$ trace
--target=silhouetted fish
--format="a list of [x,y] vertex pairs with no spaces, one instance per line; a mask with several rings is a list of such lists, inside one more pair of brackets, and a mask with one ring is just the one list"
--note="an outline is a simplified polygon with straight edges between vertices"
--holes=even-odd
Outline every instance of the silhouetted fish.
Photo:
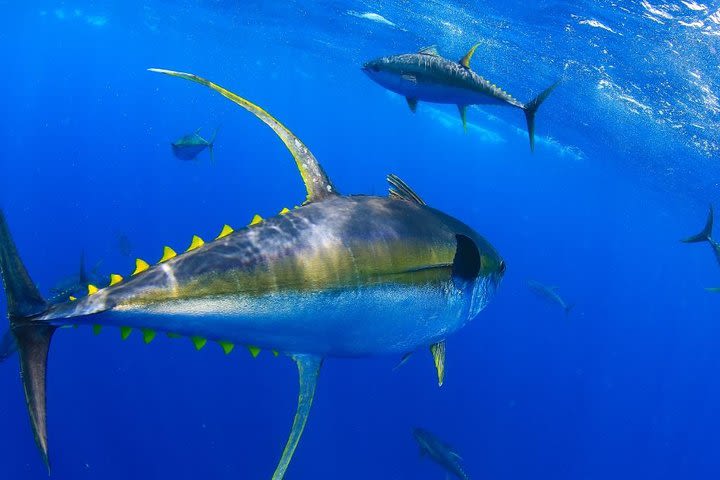
[[556,291],[558,287],[552,286],[547,286],[537,281],[529,280],[528,285],[529,288],[540,296],[561,306],[567,315],[569,314],[574,305],[565,302]]
[[419,446],[421,456],[428,456],[442,467],[462,480],[469,480],[469,478],[460,465],[461,457],[447,444],[430,432],[421,428],[417,428],[413,430],[413,435]]
[[171,144],[174,155],[179,159],[188,161],[195,160],[198,154],[207,148],[210,154],[210,159],[212,163],[214,161],[213,150],[215,138],[217,133],[217,129],[209,140],[204,139],[199,133],[200,129],[199,127],[194,133],[186,135]]

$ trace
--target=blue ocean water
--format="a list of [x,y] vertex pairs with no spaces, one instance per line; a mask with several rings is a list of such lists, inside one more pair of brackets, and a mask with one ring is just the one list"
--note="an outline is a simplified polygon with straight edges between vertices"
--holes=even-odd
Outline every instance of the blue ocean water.
[[[444,479],[443,470],[418,454],[411,430],[422,425],[453,445],[462,456],[472,479],[716,478],[720,473],[720,421],[715,408],[720,396],[718,298],[703,287],[720,286],[719,268],[707,246],[680,244],[679,239],[701,230],[708,203],[718,201],[720,9],[710,2],[680,1],[403,2],[343,1],[302,2],[156,1],[141,2],[2,2],[0,41],[3,50],[0,200],[28,269],[43,291],[77,271],[81,253],[104,274],[131,272],[135,256],[155,260],[166,244],[183,250],[193,234],[212,239],[225,223],[241,227],[257,213],[267,217],[303,201],[304,189],[290,156],[271,131],[246,112],[202,87],[147,72],[152,66],[202,74],[265,107],[303,139],[343,193],[385,194],[385,174],[398,173],[432,206],[456,216],[483,234],[502,254],[509,267],[494,301],[468,326],[449,339],[446,384],[438,389],[430,352],[420,352],[395,372],[396,357],[325,361],[311,418],[287,478]],[[296,403],[297,379],[293,362],[264,352],[256,359],[240,348],[227,357],[215,344],[197,353],[189,341],[159,338],[147,347],[136,332],[123,343],[118,332],[65,329],[55,335],[48,372],[49,437],[54,479],[269,478],[285,443]],[[480,42],[472,68],[525,101],[560,77],[564,81],[537,113],[537,151],[530,155],[522,113],[497,107],[470,108],[465,134],[455,107],[421,104],[413,115],[402,98],[375,85],[359,69],[366,60],[434,44],[447,58],[460,58],[474,42]],[[16,358],[0,365],[0,464],[3,479],[36,479],[47,475],[31,437]],[[174,159],[169,142],[198,128],[208,136],[219,127],[213,165],[205,152],[196,163]],[[569,316],[526,288],[529,278],[553,285],[575,307]]]

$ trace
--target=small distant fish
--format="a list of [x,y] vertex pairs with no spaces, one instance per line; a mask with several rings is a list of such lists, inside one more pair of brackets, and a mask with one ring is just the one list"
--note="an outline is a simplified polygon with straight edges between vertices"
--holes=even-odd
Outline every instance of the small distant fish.
[[210,158],[211,162],[214,162],[213,150],[217,132],[217,128],[209,140],[204,139],[199,133],[201,129],[199,127],[194,133],[186,135],[171,144],[174,155],[179,159],[189,161],[196,160],[197,155],[207,148],[210,154]]
[[381,15],[376,13],[368,12],[363,13],[352,11],[348,11],[347,13],[358,18],[366,19],[374,22],[397,28],[397,25]]
[[469,478],[460,465],[462,458],[447,444],[442,441],[432,433],[422,428],[414,428],[413,435],[419,446],[421,456],[428,456],[450,473],[462,480],[469,480]]
[[[713,223],[714,215],[713,206],[710,204],[708,215],[705,226],[701,232],[685,239],[681,240],[684,243],[694,243],[707,241],[711,247],[717,261],[720,265],[720,244],[712,238]],[[720,287],[714,287],[705,289],[708,291],[713,292],[720,292]]]
[[421,49],[418,53],[404,54],[384,57],[368,62],[363,66],[363,70],[371,79],[385,88],[404,96],[411,111],[416,112],[418,101],[457,105],[463,125],[466,129],[466,110],[468,105],[487,104],[516,107],[525,113],[531,152],[534,148],[535,115],[539,107],[556,87],[560,81],[554,83],[529,102],[523,103],[470,69],[470,61],[479,44],[475,44],[460,61],[454,61],[441,57],[434,46]]
[[567,304],[560,296],[557,292],[557,287],[553,286],[548,286],[536,281],[530,280],[527,282],[529,288],[540,296],[561,306],[568,316],[574,305],[572,304]]
[[118,250],[122,255],[127,257],[131,255],[133,249],[132,244],[127,236],[123,232],[118,232],[116,236]]

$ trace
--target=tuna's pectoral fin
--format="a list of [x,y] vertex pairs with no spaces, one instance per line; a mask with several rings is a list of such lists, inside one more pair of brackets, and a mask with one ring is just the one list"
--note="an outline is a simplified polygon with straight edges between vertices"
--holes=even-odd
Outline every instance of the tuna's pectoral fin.
[[406,97],[406,100],[409,107],[412,112],[415,113],[417,109],[418,102],[419,101],[415,98]]
[[467,106],[463,105],[458,105],[458,108],[462,122],[463,126],[465,132],[467,132],[466,113]]
[[442,387],[444,380],[445,368],[445,342],[444,340],[434,344],[430,348],[433,356],[434,362],[436,368],[438,380],[438,385]]
[[312,405],[319,373],[322,362],[322,358],[318,356],[299,354],[292,357],[297,364],[299,376],[299,388],[298,405],[290,435],[278,465],[273,475],[272,480],[281,480],[284,476],[302,434]]
[[405,354],[404,354],[399,362],[393,369],[393,371],[395,371],[402,367],[409,359],[412,355],[413,352],[409,352]]

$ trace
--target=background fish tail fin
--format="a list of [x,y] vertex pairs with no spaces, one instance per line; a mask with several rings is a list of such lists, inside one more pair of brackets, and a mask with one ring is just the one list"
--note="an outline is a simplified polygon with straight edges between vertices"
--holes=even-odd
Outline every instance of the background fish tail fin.
[[322,362],[322,358],[312,355],[294,355],[293,358],[297,364],[299,376],[299,381],[300,385],[298,397],[298,405],[292,427],[291,432],[281,458],[271,480],[282,480],[284,476],[304,430],[307,419],[312,405],[318,377]]
[[682,240],[681,241],[685,243],[693,243],[698,242],[709,241],[711,238],[713,226],[713,220],[714,214],[712,205],[710,205],[708,215],[705,226],[701,232],[697,234]]
[[534,151],[535,116],[536,113],[541,104],[543,103],[556,87],[560,84],[561,80],[558,80],[533,99],[525,104],[523,107],[526,119],[531,151]]
[[211,137],[209,138],[208,143],[208,148],[210,156],[210,159],[211,163],[214,163],[214,145],[220,126],[216,127]]
[[7,299],[8,316],[12,333],[20,355],[21,376],[26,397],[26,401],[36,441],[45,462],[49,469],[46,424],[45,380],[47,360],[51,337],[56,327],[34,321],[34,317],[46,311],[48,306],[31,279],[19,255],[2,212],[0,210],[0,269]]
[[216,127],[213,133],[208,142],[210,145],[214,145],[215,141],[215,140],[220,129],[219,125],[218,127]]

